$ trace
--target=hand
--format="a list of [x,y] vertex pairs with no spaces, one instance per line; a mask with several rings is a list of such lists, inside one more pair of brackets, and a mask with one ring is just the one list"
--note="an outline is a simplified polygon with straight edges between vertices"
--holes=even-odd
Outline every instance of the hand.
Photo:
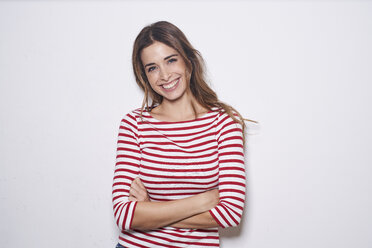
[[149,203],[150,199],[147,190],[143,184],[139,177],[138,177],[134,179],[131,185],[131,186],[129,194],[129,200],[132,201],[148,201]]

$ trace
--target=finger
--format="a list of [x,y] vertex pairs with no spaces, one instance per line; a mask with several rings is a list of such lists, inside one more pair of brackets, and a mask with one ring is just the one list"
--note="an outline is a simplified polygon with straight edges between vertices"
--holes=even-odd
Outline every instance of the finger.
[[137,181],[136,179],[136,182],[140,188],[141,187],[143,190],[147,191],[147,190],[143,183],[140,179],[139,177]]
[[139,178],[136,178],[133,183],[133,188],[135,188],[140,194],[144,196],[147,195],[147,190]]
[[133,196],[130,195],[128,199],[130,201],[137,201],[137,199]]
[[134,179],[133,180],[131,184],[131,188],[132,186],[137,184],[138,177],[137,177]]
[[141,191],[141,187],[139,185],[137,180],[135,179],[134,179],[131,185],[131,188],[133,188],[137,190],[138,192]]
[[129,192],[131,197],[132,196],[133,196],[137,198],[141,195],[139,191],[134,187],[131,187]]
[[142,189],[134,187],[133,186],[130,190],[130,194],[137,198],[137,200],[139,200],[143,198],[144,193]]
[[136,177],[132,182],[131,186],[132,192],[132,193],[136,198],[137,201],[150,201],[147,190],[146,189],[139,177]]
[[135,187],[138,191],[141,189],[143,189],[141,180],[137,177],[137,178],[134,179],[131,185],[131,187]]

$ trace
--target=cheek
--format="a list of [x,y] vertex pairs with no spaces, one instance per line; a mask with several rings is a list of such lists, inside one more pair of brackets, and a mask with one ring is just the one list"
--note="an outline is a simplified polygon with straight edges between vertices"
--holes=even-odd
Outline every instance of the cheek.
[[146,75],[148,80],[151,85],[155,84],[157,80],[157,78],[156,73],[150,73]]
[[187,74],[187,70],[188,72],[186,65],[184,63],[180,63],[177,67],[177,71],[180,73],[185,74]]
[[156,84],[157,82],[157,78],[156,76],[151,74],[152,75],[147,75],[147,78],[151,88],[156,92],[158,91]]

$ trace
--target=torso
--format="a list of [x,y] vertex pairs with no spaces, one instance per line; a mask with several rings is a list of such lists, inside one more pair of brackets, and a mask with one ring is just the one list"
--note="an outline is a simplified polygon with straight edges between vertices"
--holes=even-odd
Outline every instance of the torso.
[[153,113],[144,112],[143,115],[145,122],[139,123],[138,130],[140,147],[142,155],[140,170],[140,177],[142,181],[147,189],[152,200],[161,201],[177,199],[200,193],[218,186],[218,158],[217,143],[215,137],[215,121],[218,117],[218,114],[214,112],[209,112],[196,119],[177,122],[171,122],[163,121],[154,118]]

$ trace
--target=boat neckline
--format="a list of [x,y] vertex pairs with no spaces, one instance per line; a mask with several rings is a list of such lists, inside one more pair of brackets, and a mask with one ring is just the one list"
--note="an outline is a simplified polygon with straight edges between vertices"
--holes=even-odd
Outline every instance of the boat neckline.
[[206,112],[200,116],[194,119],[189,120],[177,121],[171,121],[161,120],[157,118],[150,114],[152,113],[144,109],[144,113],[145,113],[149,116],[146,116],[152,119],[150,120],[153,120],[157,122],[166,123],[171,123],[175,124],[180,123],[184,123],[196,121],[200,120],[206,117],[208,117],[209,114],[216,111],[213,107],[212,109],[207,112]]

